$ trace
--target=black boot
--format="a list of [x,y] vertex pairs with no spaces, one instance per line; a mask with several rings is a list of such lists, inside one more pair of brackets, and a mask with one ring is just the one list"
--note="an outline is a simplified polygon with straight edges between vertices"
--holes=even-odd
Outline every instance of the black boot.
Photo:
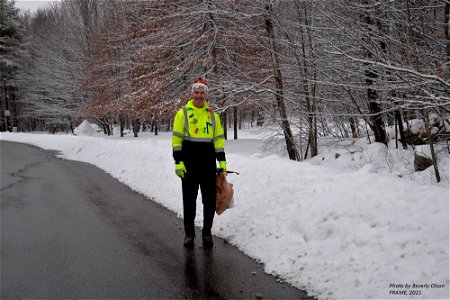
[[212,235],[203,235],[202,240],[203,238],[203,248],[206,249],[211,249],[213,246],[214,245]]
[[184,247],[191,249],[194,247],[194,242],[195,236],[191,235],[186,235],[184,241]]

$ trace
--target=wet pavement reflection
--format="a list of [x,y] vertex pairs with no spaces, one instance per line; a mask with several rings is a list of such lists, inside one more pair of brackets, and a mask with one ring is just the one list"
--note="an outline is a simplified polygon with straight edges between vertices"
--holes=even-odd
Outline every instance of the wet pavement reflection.
[[[202,254],[197,254],[194,249],[185,249],[185,297],[188,299],[225,299],[216,291],[221,290],[225,295],[230,294],[223,290],[224,282],[218,281],[216,277],[217,270],[213,269],[216,267],[214,260],[213,249],[204,250]],[[218,286],[220,282],[221,286]]]
[[285,283],[276,280],[276,278],[265,273],[262,266],[239,252],[236,248],[219,238],[215,237],[215,245],[213,249],[205,249],[197,246],[192,249],[184,249],[184,299],[313,299],[304,292],[297,289]]

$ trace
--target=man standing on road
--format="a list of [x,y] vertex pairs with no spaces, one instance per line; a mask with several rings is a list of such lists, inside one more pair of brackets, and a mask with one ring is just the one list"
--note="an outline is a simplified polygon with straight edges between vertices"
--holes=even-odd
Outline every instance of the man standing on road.
[[208,94],[208,83],[199,77],[192,86],[192,99],[181,109],[177,113],[174,120],[174,127],[172,141],[173,153],[176,175],[182,179],[183,208],[185,236],[184,247],[193,248],[195,236],[194,222],[196,214],[196,202],[199,186],[202,194],[203,210],[203,222],[202,239],[204,248],[212,248],[213,244],[211,232],[216,205],[215,182],[217,166],[216,165],[216,158],[222,171],[226,171],[226,161],[224,149],[225,140],[219,115],[211,110],[206,101]]

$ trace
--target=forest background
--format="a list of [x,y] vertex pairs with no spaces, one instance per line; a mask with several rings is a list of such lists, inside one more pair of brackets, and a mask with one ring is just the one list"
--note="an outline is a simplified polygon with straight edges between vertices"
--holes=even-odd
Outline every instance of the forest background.
[[[174,1],[102,0],[64,0],[54,3],[32,15],[19,12],[13,0],[0,0],[0,131],[71,131],[85,119],[94,120],[108,136],[117,125],[122,136],[127,128],[132,129],[136,138],[141,130],[170,131],[173,115],[189,98],[190,85],[199,74],[209,81],[211,105],[222,117],[225,128],[232,128],[236,139],[239,126],[264,126],[270,130],[267,141],[282,146],[291,160],[301,160],[318,156],[320,143],[324,137],[349,139],[366,136],[369,143],[376,142],[388,145],[390,139],[395,139],[395,147],[406,149],[425,143],[430,145],[429,165],[434,165],[436,180],[441,181],[435,152],[449,151],[450,67],[450,41],[449,28],[450,0],[412,0],[390,1],[348,0],[325,1],[299,0],[224,0]],[[395,127],[395,137],[385,131],[388,126]]]

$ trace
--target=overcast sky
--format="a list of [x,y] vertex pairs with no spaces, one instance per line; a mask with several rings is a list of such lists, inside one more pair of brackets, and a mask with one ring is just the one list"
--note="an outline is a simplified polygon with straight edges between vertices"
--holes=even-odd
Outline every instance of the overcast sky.
[[17,7],[23,12],[30,10],[31,13],[34,13],[38,8],[42,8],[46,6],[49,3],[53,1],[59,1],[57,0],[15,0],[16,7]]

